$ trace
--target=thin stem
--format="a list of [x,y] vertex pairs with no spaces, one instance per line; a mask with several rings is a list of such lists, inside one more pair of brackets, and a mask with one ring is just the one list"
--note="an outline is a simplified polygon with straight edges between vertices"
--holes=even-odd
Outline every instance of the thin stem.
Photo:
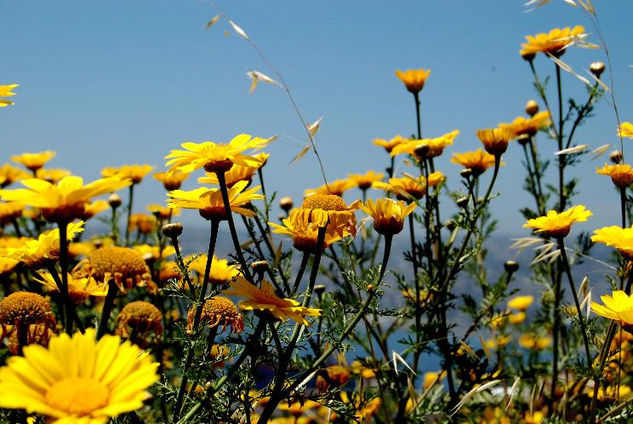
[[68,223],[65,221],[58,222],[60,241],[60,246],[59,261],[61,270],[62,286],[62,296],[66,310],[66,319],[65,323],[66,331],[69,335],[72,335],[73,327],[74,308],[68,294],[68,244],[67,231]]
[[416,120],[417,138],[418,140],[422,139],[421,125],[420,108],[419,92],[414,92],[416,93],[413,93],[415,105],[416,115]]
[[135,184],[133,184],[129,186],[129,196],[127,208],[127,216],[125,234],[125,246],[129,246],[130,230],[130,223],[132,211],[133,203],[134,188]]
[[[557,138],[559,151],[563,149],[563,126],[564,122],[563,117],[562,94],[561,73],[560,68],[556,63],[555,65],[557,85],[558,103],[558,127]],[[559,203],[558,212],[565,210],[566,199],[564,181],[564,170],[566,163],[565,155],[558,155],[559,196]]]
[[219,183],[222,197],[225,209],[226,218],[228,222],[231,236],[238,259],[242,269],[242,273],[248,281],[253,281],[249,268],[244,258],[242,250],[239,241],[233,218],[232,213],[224,171],[216,172]]
[[118,292],[118,287],[112,278],[108,283],[109,285],[108,290],[102,311],[101,317],[99,322],[96,339],[100,339],[104,335],[105,335],[108,329],[108,323],[114,304],[116,296]]
[[416,244],[415,237],[414,222],[413,213],[408,216],[410,234],[411,254],[412,258],[413,272],[413,278],[416,282],[418,273],[417,254]]
[[622,228],[626,228],[626,216],[627,206],[626,191],[626,187],[622,187],[619,189],[620,193],[621,217],[621,224]]
[[[211,219],[211,227],[207,257],[202,285],[201,289],[199,293],[194,316],[193,325],[191,331],[192,337],[196,334],[201,318],[202,311],[205,301],[206,292],[208,287],[209,277],[211,267],[218,233],[219,223],[219,219]],[[175,405],[173,411],[173,421],[177,422],[183,402],[188,380],[188,372],[193,360],[195,350],[193,341],[190,340],[183,370],[181,383],[179,388]]]
[[309,252],[303,252],[302,260],[301,261],[295,280],[292,288],[292,292],[290,293],[291,297],[296,293],[299,287],[302,278],[306,268],[309,260],[310,254]]
[[569,284],[572,292],[578,316],[578,320],[580,324],[580,330],[582,334],[588,366],[591,366],[591,356],[589,342],[586,327],[586,323],[581,308],[576,288],[573,279],[568,258],[564,244],[564,240],[561,236],[558,240],[559,249],[561,252],[562,260]]

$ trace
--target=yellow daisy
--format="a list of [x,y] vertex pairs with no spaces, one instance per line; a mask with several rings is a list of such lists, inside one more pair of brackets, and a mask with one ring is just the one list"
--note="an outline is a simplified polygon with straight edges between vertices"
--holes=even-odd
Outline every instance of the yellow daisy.
[[313,189],[309,189],[305,190],[305,196],[308,196],[316,194],[325,195],[332,195],[341,196],[348,190],[355,187],[356,183],[348,179],[338,179],[340,180],[335,180],[323,185]]
[[413,70],[409,69],[405,71],[397,70],[396,69],[395,74],[404,84],[408,91],[415,94],[419,93],[423,88],[426,81],[429,76],[431,71],[425,69],[421,69]]
[[426,180],[423,176],[416,178],[408,176],[405,176],[401,178],[390,178],[388,182],[378,181],[372,184],[373,188],[382,190],[394,193],[399,200],[417,200],[422,198],[426,193]]
[[[231,187],[240,181],[246,181],[250,184],[254,175],[258,168],[254,166],[244,166],[235,164],[225,174],[225,179],[227,187]],[[198,183],[203,184],[219,185],[219,181],[217,175],[214,173],[207,173],[205,177],[198,178]]]
[[12,156],[11,160],[24,166],[28,169],[34,172],[41,168],[50,160],[56,155],[56,152],[48,150],[50,151],[46,151],[35,153],[24,153],[20,155]]
[[4,107],[15,104],[13,102],[5,99],[2,97],[10,97],[15,95],[16,93],[12,91],[15,88],[19,86],[19,84],[10,84],[8,85],[0,85],[0,107]]
[[479,176],[486,170],[491,167],[494,167],[495,161],[495,157],[479,148],[479,150],[460,153],[453,153],[453,156],[450,161],[471,170],[474,176]]
[[363,174],[348,174],[348,180],[354,183],[358,188],[362,190],[366,190],[370,188],[375,181],[381,181],[385,174],[380,173],[376,173],[375,171],[371,170]]
[[[239,267],[233,265],[229,265],[228,260],[219,258],[214,255],[211,264],[209,278],[209,282],[215,285],[227,284],[240,274]],[[207,259],[207,254],[197,255],[193,260],[187,257],[186,263],[189,263],[189,269],[195,271],[198,275],[200,280],[202,280],[204,275]]]
[[396,135],[395,137],[389,140],[382,139],[376,138],[372,141],[374,145],[382,147],[390,154],[393,148],[408,141],[409,140],[399,135]]
[[391,150],[390,155],[395,156],[402,153],[413,155],[419,158],[433,158],[442,154],[444,149],[449,145],[452,145],[455,139],[460,132],[459,130],[454,130],[439,137],[423,139],[417,140],[418,139],[409,140],[396,146]]
[[225,294],[248,298],[239,302],[239,307],[244,310],[255,310],[267,312],[279,320],[283,321],[290,319],[300,324],[309,325],[309,323],[304,316],[309,316],[316,317],[321,315],[321,309],[311,308],[300,306],[299,302],[292,299],[277,297],[271,283],[264,279],[261,290],[242,277],[238,276],[232,284],[230,289],[222,293]]
[[360,204],[360,209],[372,217],[374,221],[374,229],[379,233],[385,235],[391,235],[396,234],[402,231],[405,217],[412,213],[416,206],[415,202],[407,205],[403,200],[397,201],[387,198],[382,198],[374,201],[370,199],[365,202]]
[[631,138],[633,138],[633,124],[629,122],[623,122],[619,125],[618,130],[618,135],[622,137]]
[[574,44],[577,40],[586,37],[584,26],[576,26],[572,28],[568,27],[562,29],[558,28],[554,28],[548,33],[540,33],[533,36],[525,36],[527,42],[521,45],[522,48],[520,52],[522,56],[528,54],[535,54],[541,52],[546,54],[550,54],[556,57],[560,57],[568,47]]
[[549,127],[551,124],[551,119],[548,111],[542,111],[529,118],[521,117],[517,117],[512,123],[500,123],[499,128],[507,128],[511,134],[511,138],[515,138],[524,135],[534,136],[539,130]]
[[514,297],[507,302],[507,306],[512,309],[516,309],[520,311],[524,311],[528,309],[528,307],[534,302],[534,297],[530,295],[520,295]]
[[489,129],[481,129],[476,132],[477,136],[483,144],[486,151],[491,154],[497,156],[503,154],[507,150],[508,144],[512,137],[512,134],[509,128],[505,127]]
[[158,172],[153,174],[153,177],[157,180],[163,183],[164,188],[168,191],[176,190],[180,189],[183,182],[188,178],[190,174],[185,172],[177,171],[171,172]]
[[29,413],[45,415],[52,424],[80,423],[85,424],[104,424],[112,417],[141,408],[149,395],[146,389],[159,380],[156,369],[160,365],[152,361],[150,356],[128,342],[121,344],[120,337],[106,335],[96,342],[94,329],[87,329],[85,334],[77,333],[71,338],[66,333],[51,339],[48,349],[37,345],[25,346],[22,357],[14,356],[9,359],[6,366],[0,368],[0,408],[24,409]]
[[[202,217],[208,220],[214,219],[223,220],[227,220],[226,212],[220,189],[211,189],[202,187],[191,191],[175,190],[168,193],[168,204],[170,208],[197,209]],[[231,210],[236,213],[246,216],[251,217],[255,215],[254,211],[248,208],[251,201],[264,199],[263,195],[256,193],[260,188],[260,186],[246,190],[247,181],[240,181],[232,187],[228,189],[228,196]]]
[[611,226],[598,229],[594,231],[594,235],[590,238],[594,242],[598,242],[614,248],[629,260],[633,260],[633,228],[622,228],[618,226]]
[[553,210],[548,211],[547,215],[528,220],[522,227],[536,229],[536,232],[545,232],[548,236],[557,238],[564,237],[569,233],[572,224],[576,222],[585,222],[593,213],[585,208],[582,204],[571,208],[563,212],[559,213]]
[[186,150],[173,150],[164,159],[170,159],[165,166],[170,166],[169,173],[178,170],[188,173],[198,169],[203,168],[208,172],[226,172],[235,164],[239,164],[245,166],[257,166],[260,162],[257,158],[251,155],[244,154],[245,150],[260,149],[264,147],[273,140],[265,139],[244,134],[240,134],[227,143],[217,143],[210,141],[199,143],[187,142],[180,145]]
[[610,165],[606,164],[601,168],[597,168],[595,173],[602,175],[607,175],[611,177],[613,184],[620,188],[625,188],[633,183],[633,167],[628,164],[618,164]]
[[149,174],[154,168],[153,166],[146,164],[140,165],[135,164],[131,165],[123,165],[119,167],[107,167],[102,169],[101,173],[102,177],[106,178],[111,177],[117,177],[122,180],[127,179],[131,180],[133,184],[137,184],[141,182],[145,176]]
[[19,201],[26,205],[40,209],[44,218],[51,222],[68,221],[83,215],[86,205],[92,198],[130,185],[131,180],[122,180],[115,177],[100,179],[85,185],[82,178],[77,176],[66,176],[56,184],[37,179],[25,179],[20,182],[28,188],[9,190],[0,190],[0,197],[8,201]]
[[622,325],[627,327],[633,325],[633,295],[628,295],[623,291],[617,290],[612,293],[612,296],[608,295],[601,296],[601,299],[604,305],[601,305],[596,302],[592,302],[591,307],[592,311],[598,315],[605,317],[618,322]]
[[4,188],[14,182],[27,178],[31,178],[33,176],[25,171],[11,164],[7,163],[0,166],[0,187]]
[[302,252],[315,253],[319,247],[322,251],[332,244],[351,234],[349,225],[347,225],[344,219],[334,219],[327,227],[323,245],[317,247],[319,226],[311,220],[312,211],[301,208],[296,208],[290,212],[288,217],[282,220],[283,225],[279,225],[273,222],[268,223],[273,229],[273,233],[289,235],[293,240],[293,247]]
[[63,178],[72,174],[70,171],[65,169],[49,169],[41,168],[36,171],[36,178],[40,179],[45,180],[54,184],[55,184]]
[[[70,300],[75,304],[79,304],[85,301],[89,296],[102,297],[107,296],[108,288],[107,284],[97,282],[94,278],[70,274],[68,276],[68,292]],[[40,278],[34,279],[45,286],[48,291],[59,291],[59,288],[53,276],[48,271],[39,275]]]

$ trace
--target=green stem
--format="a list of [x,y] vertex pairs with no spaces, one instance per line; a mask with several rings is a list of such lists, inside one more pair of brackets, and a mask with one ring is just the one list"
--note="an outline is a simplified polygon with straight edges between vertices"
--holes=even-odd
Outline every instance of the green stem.
[[[562,94],[561,73],[560,68],[556,63],[555,65],[557,85],[558,103],[558,127],[557,138],[559,151],[563,149],[563,126],[564,122],[563,117]],[[559,203],[558,212],[565,211],[566,199],[564,181],[564,170],[566,163],[565,155],[558,155],[558,166],[559,188]]]
[[72,335],[73,329],[73,324],[74,308],[70,300],[68,290],[68,243],[67,232],[68,222],[64,221],[58,222],[60,241],[60,246],[59,261],[61,270],[62,288],[62,298],[64,302],[66,311],[66,317],[65,324],[66,332],[70,335]]
[[109,285],[101,316],[98,327],[96,338],[99,339],[107,333],[109,319],[113,308],[116,296],[118,292],[118,287],[113,279],[108,282]]
[[129,246],[130,228],[130,223],[132,211],[133,203],[134,188],[134,184],[133,184],[129,186],[129,199],[127,207],[127,216],[125,234],[125,246]]

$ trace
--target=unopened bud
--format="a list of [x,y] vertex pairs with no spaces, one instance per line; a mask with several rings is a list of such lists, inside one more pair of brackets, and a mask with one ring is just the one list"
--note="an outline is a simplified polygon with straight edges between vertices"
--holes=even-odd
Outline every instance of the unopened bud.
[[259,274],[263,274],[265,272],[269,269],[269,265],[268,261],[264,260],[259,260],[261,261],[256,261],[252,263],[251,262],[251,267],[255,272]]
[[539,111],[539,107],[538,103],[534,100],[528,100],[525,106],[525,111],[528,115],[533,116]]
[[590,66],[590,71],[596,78],[600,78],[601,74],[604,72],[605,68],[605,64],[602,62],[592,62]]
[[290,196],[286,196],[281,198],[279,202],[279,207],[280,205],[281,209],[287,212],[293,207],[293,200]]
[[460,176],[461,176],[466,179],[469,179],[472,174],[472,169],[470,168],[466,168],[460,171]]
[[429,145],[425,144],[418,147],[414,150],[414,153],[417,157],[422,158],[426,157],[430,149]]
[[119,208],[117,207],[121,206],[122,202],[121,198],[116,194],[112,194],[108,197],[108,201],[111,208],[114,209]]
[[531,138],[532,137],[528,134],[522,134],[517,137],[517,142],[522,146],[523,146],[529,142]]
[[457,224],[454,219],[449,219],[445,221],[444,225],[449,231],[453,231],[456,228]]
[[510,260],[509,260],[504,263],[504,268],[506,272],[510,274],[515,272],[519,269],[519,265],[516,261]]
[[469,197],[465,196],[458,199],[457,200],[457,205],[462,208],[464,208],[468,205],[469,201]]
[[326,288],[326,286],[322,285],[316,285],[314,288],[315,293],[319,296],[320,296],[325,292]]
[[614,151],[610,153],[609,157],[610,161],[614,163],[614,164],[618,164],[622,162],[623,158],[623,156],[622,152],[618,150],[614,150]]
[[534,59],[535,55],[535,53],[522,52],[521,55],[522,58],[526,61],[530,62]]
[[172,239],[176,238],[182,234],[183,228],[182,224],[180,223],[171,223],[163,226],[162,229],[163,234],[169,238]]

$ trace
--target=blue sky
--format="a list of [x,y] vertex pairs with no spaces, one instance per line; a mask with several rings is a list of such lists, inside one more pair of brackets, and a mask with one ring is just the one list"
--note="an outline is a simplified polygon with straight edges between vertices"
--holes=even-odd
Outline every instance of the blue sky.
[[[54,149],[59,153],[49,166],[67,168],[91,181],[103,166],[146,162],[162,170],[165,155],[184,141],[225,141],[240,133],[281,137],[266,150],[272,155],[266,171],[267,189],[300,199],[304,189],[322,184],[313,155],[292,166],[289,162],[305,143],[305,135],[282,90],[262,84],[249,96],[247,72],[254,69],[271,74],[250,46],[220,23],[205,32],[204,25],[216,12],[209,2],[182,0],[65,0],[0,0],[0,27],[2,31],[2,63],[0,83],[20,83],[14,106],[0,111],[1,161],[21,152]],[[534,96],[529,69],[517,53],[525,35],[582,23],[590,33],[593,29],[583,13],[559,1],[528,14],[520,0],[363,1],[353,0],[314,2],[301,0],[257,1],[218,1],[218,6],[250,35],[285,77],[307,121],[325,117],[317,140],[329,180],[372,169],[383,169],[388,159],[382,150],[371,145],[372,138],[411,134],[415,128],[411,97],[394,75],[395,68],[430,68],[432,72],[422,95],[423,135],[436,136],[457,128],[462,133],[437,166],[448,175],[451,188],[458,188],[458,166],[449,163],[450,153],[479,148],[474,131],[509,121],[522,114],[525,101]],[[597,4],[599,17],[612,55],[618,104],[624,120],[633,120],[633,60],[630,45],[633,29],[624,18],[627,0],[613,0]],[[533,203],[521,189],[523,176],[519,146],[512,145],[498,185],[502,195],[494,204],[503,232],[525,234],[517,207]],[[597,214],[584,229],[618,223],[617,197],[607,178],[593,173],[606,159],[584,159],[575,174],[582,176],[582,194],[577,198]],[[577,142],[596,146],[615,141],[615,119],[606,99],[596,108],[596,116],[578,131]],[[603,60],[602,51],[572,48],[563,58],[581,73],[593,60]],[[137,199],[144,204],[163,201],[165,195],[159,183],[150,179],[143,183]],[[584,100],[584,85],[569,74],[564,76],[564,91]],[[552,73],[553,64],[541,56],[536,63],[541,73]],[[539,148],[549,157],[554,150],[552,142],[541,137]],[[197,220],[194,213],[184,215],[183,220]]]

